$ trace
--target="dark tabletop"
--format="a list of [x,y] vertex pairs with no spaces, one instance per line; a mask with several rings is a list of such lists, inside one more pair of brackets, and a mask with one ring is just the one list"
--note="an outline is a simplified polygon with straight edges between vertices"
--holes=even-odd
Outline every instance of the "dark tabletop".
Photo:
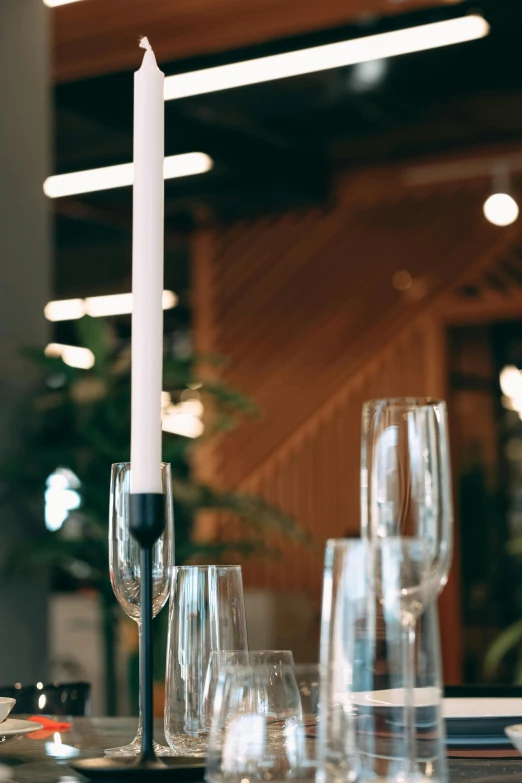
[[[44,737],[40,731],[35,737],[30,735],[11,740],[0,745],[0,782],[4,783],[4,779],[10,783],[75,783],[81,779],[68,765],[68,759],[76,759],[87,756],[98,755],[102,756],[106,748],[121,746],[130,743],[136,734],[137,722],[136,718],[75,718],[70,720],[72,726],[70,730],[60,733],[49,731]],[[155,738],[164,745],[163,720],[157,720],[155,728]],[[3,764],[10,768],[11,778],[3,777],[5,771]],[[68,719],[58,718],[63,721]]]
[[[69,731],[59,734],[51,732],[45,737],[32,738],[28,736],[12,740],[0,746],[0,781],[9,780],[13,783],[76,783],[79,779],[69,766],[67,758],[77,758],[98,753],[102,755],[105,748],[126,744],[132,740],[136,731],[137,723],[135,718],[77,718],[72,720],[72,727]],[[498,760],[483,759],[479,760],[454,760],[450,761],[451,783],[518,783],[522,778],[522,756],[520,759]],[[157,720],[156,740],[164,744],[162,720]],[[8,772],[11,777],[4,777],[3,772]]]

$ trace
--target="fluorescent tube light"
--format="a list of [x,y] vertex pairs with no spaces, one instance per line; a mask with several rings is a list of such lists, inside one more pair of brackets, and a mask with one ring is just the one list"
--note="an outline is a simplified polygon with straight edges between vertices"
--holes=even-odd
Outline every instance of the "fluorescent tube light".
[[75,2],[79,2],[81,0],[43,0],[44,4],[45,5],[49,7],[55,7],[68,4]]
[[170,76],[165,79],[164,100],[171,100],[294,76],[441,47],[478,39],[486,36],[490,30],[489,24],[482,16],[476,14],[458,18],[316,47]]
[[183,404],[179,405],[171,405],[166,406],[162,413],[162,430],[172,434],[176,434],[191,438],[196,438],[203,434],[204,430],[204,425],[200,418],[202,410],[196,414],[184,411]]
[[164,417],[162,423],[162,427],[163,431],[173,434],[177,434],[189,438],[198,438],[204,433],[204,424],[197,418],[187,414],[177,413],[173,414],[169,413],[169,415]]
[[65,364],[75,368],[84,369],[89,369],[93,367],[95,362],[95,357],[91,350],[83,347],[66,345],[62,344],[50,343],[46,347],[44,352],[46,356],[61,358]]
[[112,295],[85,298],[85,306],[86,314],[92,317],[102,317],[114,315],[127,314],[132,312],[132,305],[133,297],[131,292],[126,294]]
[[176,305],[178,301],[178,297],[176,295],[173,291],[164,290],[162,296],[162,304],[163,310],[173,309]]
[[[58,300],[49,302],[44,309],[45,316],[50,322],[80,319],[86,314],[92,317],[101,317],[125,314],[130,314],[132,310],[132,293],[91,297],[84,299]],[[173,309],[176,305],[179,299],[174,292],[165,290],[162,296],[162,305],[164,310]]]
[[[51,176],[46,179],[43,186],[44,192],[49,198],[56,198],[84,193],[93,192],[132,185],[134,177],[134,163],[118,165],[58,175]],[[164,179],[169,179],[205,173],[213,167],[213,161],[207,154],[200,152],[193,152],[167,157],[164,162]]]
[[44,314],[47,320],[55,322],[60,321],[80,319],[85,313],[85,303],[83,299],[70,299],[66,300],[52,301],[47,304],[44,309]]
[[[131,292],[127,294],[111,295],[85,298],[85,312],[92,317],[100,317],[132,313],[133,296]],[[173,308],[177,303],[177,298],[173,291],[164,291],[162,297],[162,305],[164,310]]]

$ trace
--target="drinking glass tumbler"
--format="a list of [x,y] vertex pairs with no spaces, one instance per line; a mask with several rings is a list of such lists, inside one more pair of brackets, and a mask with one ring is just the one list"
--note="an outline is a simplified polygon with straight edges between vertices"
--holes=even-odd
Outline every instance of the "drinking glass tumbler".
[[254,651],[238,650],[221,650],[211,652],[205,681],[203,701],[203,708],[206,715],[208,729],[210,729],[213,713],[213,705],[220,674],[223,670],[232,665],[273,664],[281,664],[290,667],[294,666],[294,660],[292,651],[276,650],[258,650]]
[[316,768],[315,741],[307,739],[301,695],[293,666],[277,662],[228,665],[220,674],[214,704],[212,727],[210,733],[206,777],[207,783],[240,783],[247,780],[251,783],[265,783],[293,779],[315,782]]
[[[438,637],[433,627],[427,623],[417,637],[418,654],[413,693],[406,693],[409,685],[404,676],[404,661],[409,649],[403,630],[405,619],[412,613],[418,616],[429,599],[431,564],[428,545],[420,539],[388,538],[378,542],[339,539],[329,541],[326,548],[321,637],[321,686],[319,710],[319,782],[324,783],[369,783],[419,783],[430,780],[445,783],[447,772],[442,714],[442,697]],[[405,729],[410,701],[414,704],[415,745],[411,747]]]
[[167,660],[165,719],[165,735],[168,743],[175,755],[200,757],[206,754],[209,725],[206,686],[211,653],[215,651],[247,651],[247,633],[241,567],[212,565],[208,566],[178,566],[174,570],[170,608]]

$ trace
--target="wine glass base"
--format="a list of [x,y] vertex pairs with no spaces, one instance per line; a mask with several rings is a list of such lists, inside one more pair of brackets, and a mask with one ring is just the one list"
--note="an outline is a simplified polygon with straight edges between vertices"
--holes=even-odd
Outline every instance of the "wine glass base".
[[183,735],[167,735],[167,739],[171,747],[170,755],[176,757],[187,757],[195,759],[206,759],[208,752],[208,742],[207,737],[203,740],[197,738],[187,737]]
[[[142,746],[141,743],[141,737],[139,734],[132,742],[125,746],[107,749],[104,751],[106,756],[110,758],[115,758],[126,759],[138,757],[141,753]],[[154,741],[153,744],[154,753],[159,757],[169,757],[175,755],[172,750],[168,747],[163,746]]]
[[144,761],[132,759],[121,760],[102,757],[104,758],[87,758],[71,762],[72,768],[90,781],[98,783],[151,783],[156,780],[166,783],[199,783],[203,781],[205,765],[195,763],[192,759],[170,759],[163,761],[159,759]]

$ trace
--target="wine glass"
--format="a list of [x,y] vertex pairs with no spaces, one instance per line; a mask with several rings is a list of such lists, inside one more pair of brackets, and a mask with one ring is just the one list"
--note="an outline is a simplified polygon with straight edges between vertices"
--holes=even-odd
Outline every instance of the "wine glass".
[[430,553],[431,569],[429,592],[433,599],[438,595],[447,582],[452,559],[453,511],[446,403],[432,398],[395,398],[369,401],[364,404],[362,420],[361,497],[361,528],[363,536],[374,540],[388,537],[409,536],[427,541]]
[[[131,534],[129,527],[129,503],[131,488],[131,463],[117,463],[112,465],[111,478],[109,525],[109,558],[111,583],[118,602],[127,615],[141,625],[140,598],[140,546]],[[171,471],[170,464],[161,463],[162,489],[165,496],[165,528],[163,534],[153,547],[152,553],[153,585],[152,589],[153,607],[153,617],[156,617],[167,601],[170,591],[174,558],[174,542]],[[106,755],[113,757],[136,757],[141,751],[142,723],[141,698],[137,736],[129,745],[105,750]],[[153,742],[156,755],[171,755],[170,749]]]
[[[446,403],[430,398],[393,398],[366,402],[363,407],[362,426],[361,497],[361,523],[362,535],[374,541],[400,537],[411,537],[424,541],[428,549],[430,568],[426,579],[424,608],[437,597],[447,582],[452,558],[453,512]],[[416,622],[421,613],[410,613],[408,623],[404,624],[405,642],[410,648],[405,660],[404,681],[407,704],[405,729],[410,747],[415,747],[415,717],[414,698]]]

